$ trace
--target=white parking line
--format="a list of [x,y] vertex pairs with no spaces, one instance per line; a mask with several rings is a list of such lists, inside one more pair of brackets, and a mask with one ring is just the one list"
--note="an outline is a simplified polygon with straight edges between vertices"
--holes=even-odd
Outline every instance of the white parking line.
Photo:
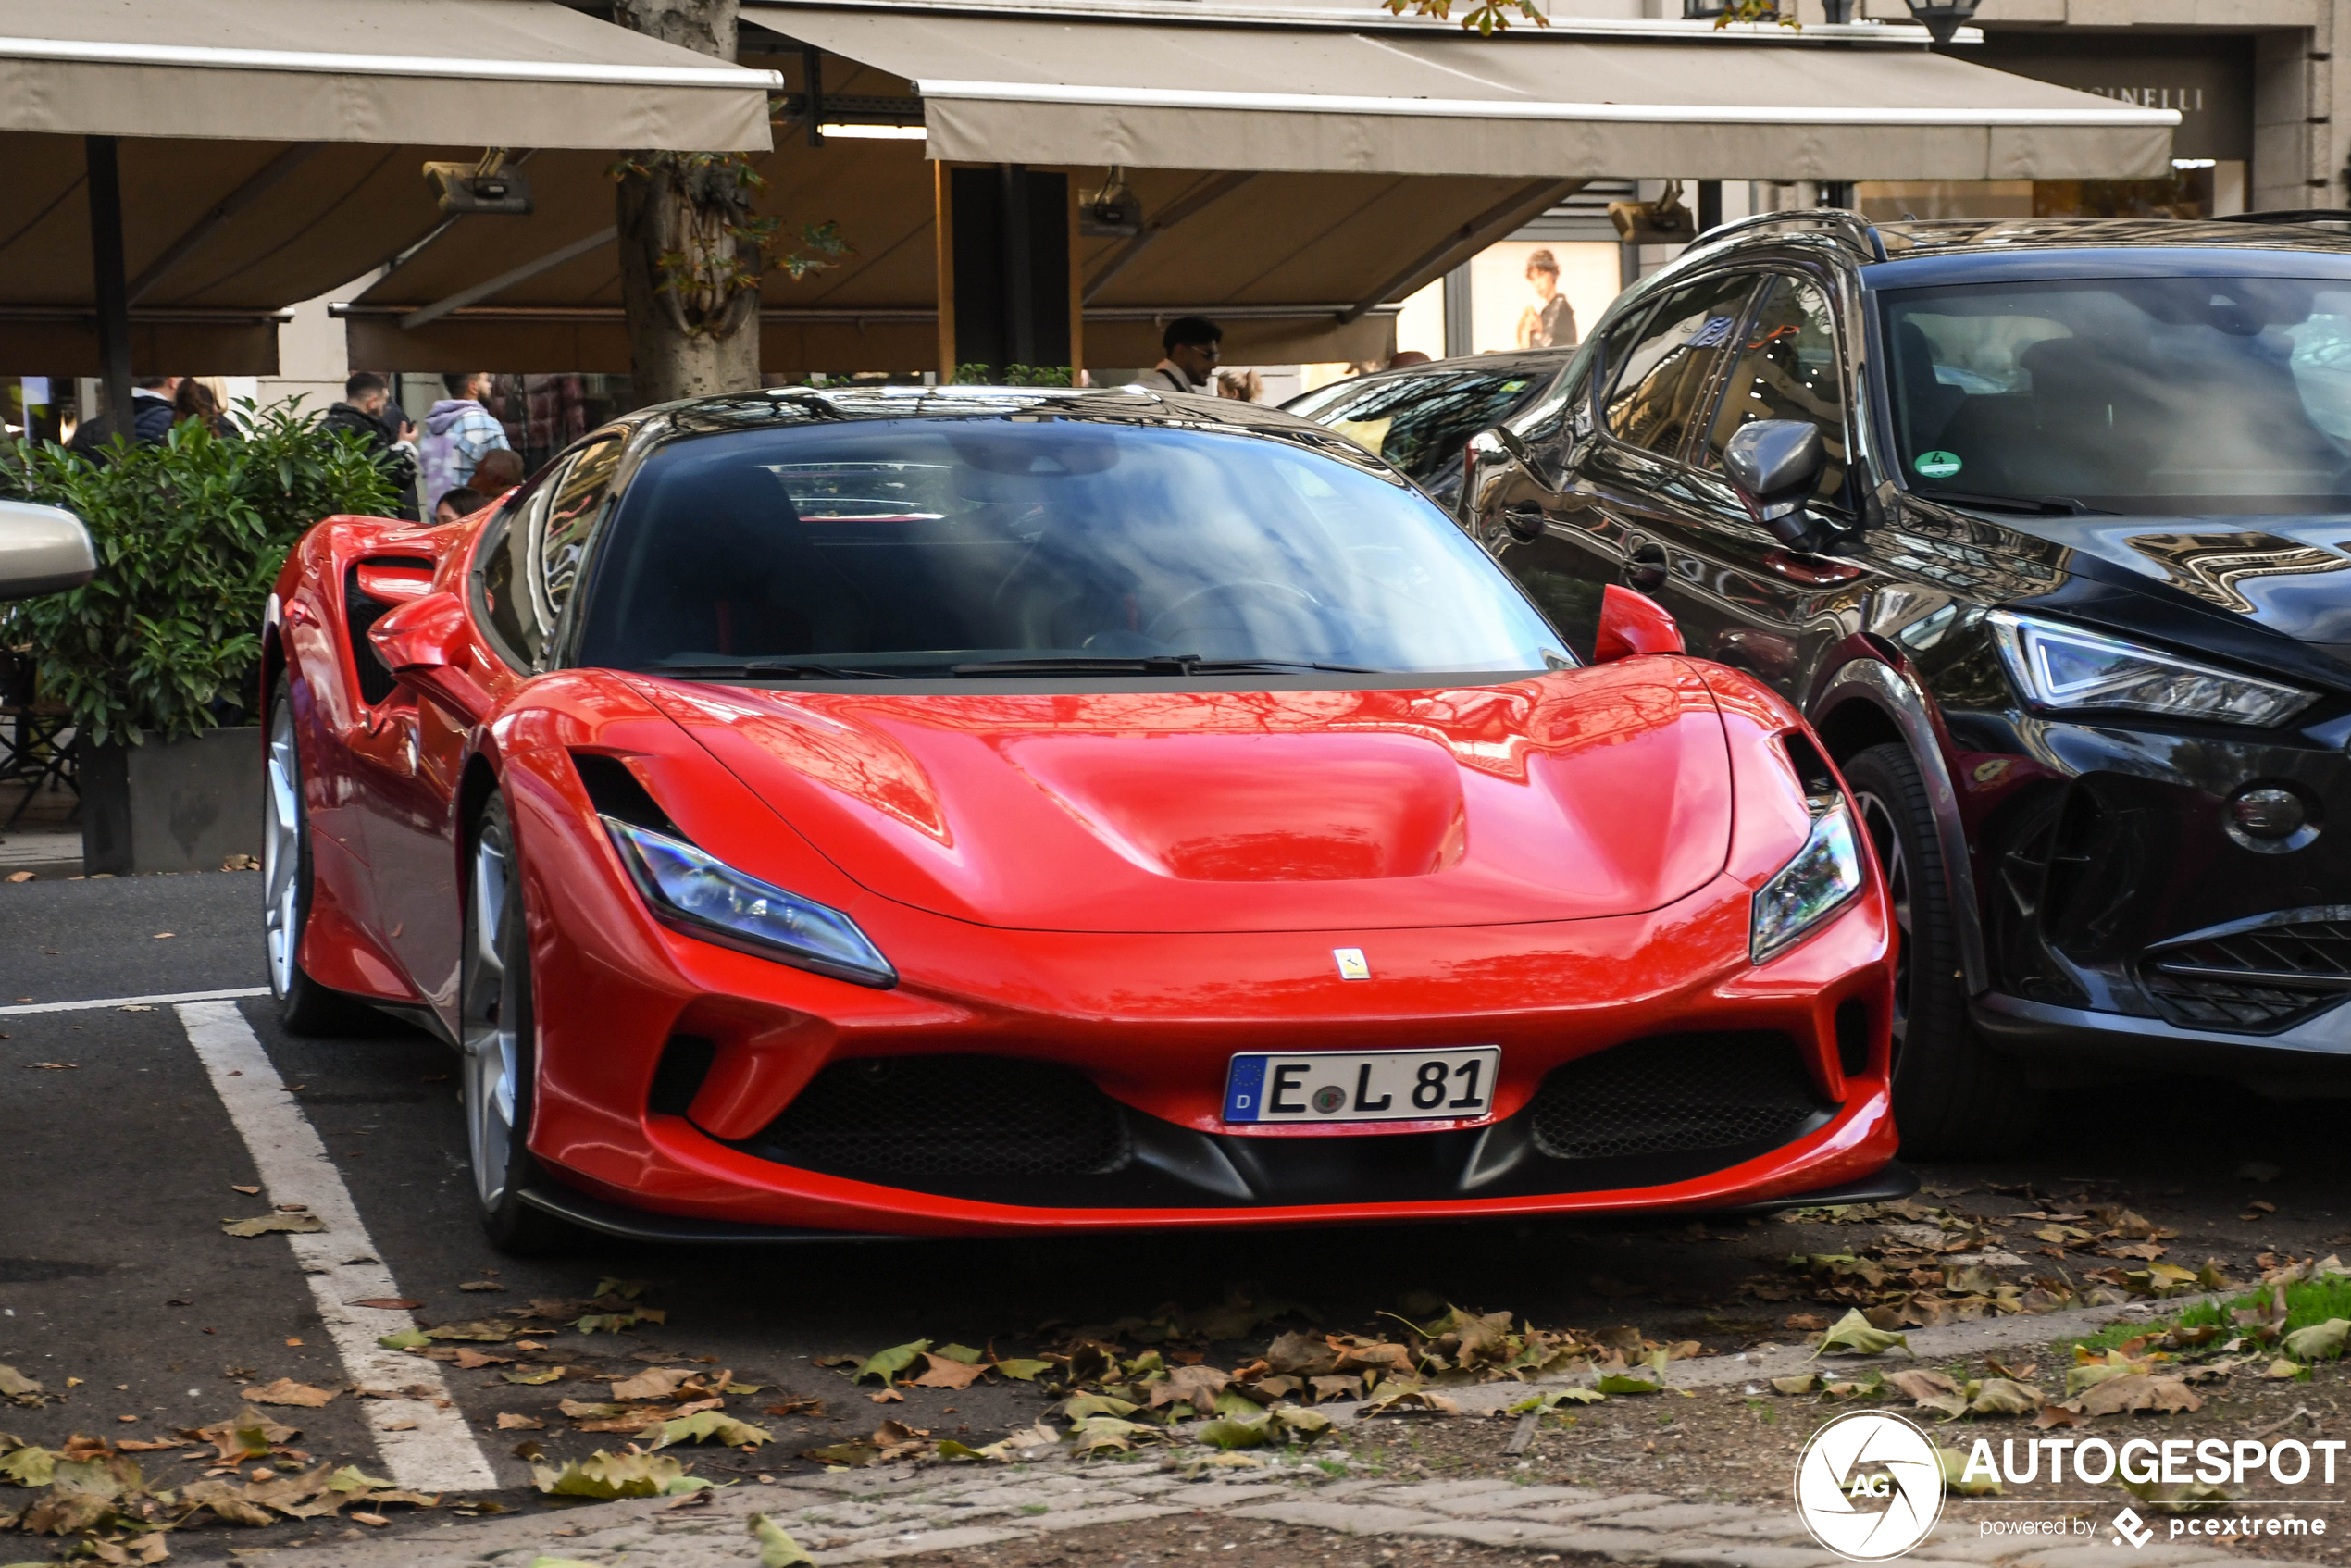
[[378,1338],[417,1326],[408,1312],[353,1306],[352,1301],[400,1296],[390,1267],[379,1261],[340,1174],[233,1000],[208,1000],[178,1003],[178,1017],[255,1164],[270,1202],[304,1204],[327,1226],[323,1232],[291,1234],[288,1238],[353,1386],[418,1390],[415,1398],[359,1400],[391,1476],[400,1487],[429,1492],[493,1489],[499,1484],[473,1433],[452,1402],[437,1363],[379,1347]]
[[230,1001],[261,997],[270,994],[267,987],[245,988],[0,1006],[0,1016],[141,1006],[160,1006],[199,1002]]

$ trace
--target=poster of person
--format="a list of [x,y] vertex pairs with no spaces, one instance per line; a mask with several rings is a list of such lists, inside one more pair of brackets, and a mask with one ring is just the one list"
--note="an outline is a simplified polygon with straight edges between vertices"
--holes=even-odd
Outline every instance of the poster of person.
[[1573,346],[1602,316],[1620,288],[1620,248],[1611,242],[1506,241],[1487,247],[1470,263],[1472,352],[1507,351],[1520,348]]
[[1578,342],[1575,314],[1568,298],[1560,292],[1560,267],[1552,249],[1537,248],[1528,255],[1524,270],[1525,278],[1534,297],[1523,309],[1515,331],[1517,348],[1569,347]]

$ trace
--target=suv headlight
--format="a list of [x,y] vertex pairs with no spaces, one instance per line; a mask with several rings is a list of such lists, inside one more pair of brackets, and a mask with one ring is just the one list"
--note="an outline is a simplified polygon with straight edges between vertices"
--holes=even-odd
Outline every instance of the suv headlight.
[[852,919],[841,912],[753,878],[686,842],[603,815],[603,822],[639,890],[659,916],[705,938],[829,977],[877,989],[893,988],[898,978],[892,966]]
[[2279,726],[2317,700],[2315,693],[2215,667],[2064,625],[1996,609],[1990,616],[2001,656],[2012,679],[2036,706],[2052,709],[2119,709],[2158,713],[2172,716],[2262,727]]
[[1846,805],[1841,800],[1815,817],[1807,840],[1793,859],[1753,896],[1750,929],[1750,958],[1759,965],[1791,946],[1834,914],[1863,887],[1864,877],[1855,831]]

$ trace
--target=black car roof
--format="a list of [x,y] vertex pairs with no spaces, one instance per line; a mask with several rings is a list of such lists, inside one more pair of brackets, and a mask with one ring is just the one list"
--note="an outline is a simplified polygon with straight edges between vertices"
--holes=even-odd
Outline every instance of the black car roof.
[[2132,249],[2144,247],[2319,252],[2351,256],[2351,232],[2307,223],[2158,218],[2018,218],[1991,220],[1905,220],[1873,225],[1891,262],[1927,254],[1950,255],[1964,252],[2009,254],[2018,250]]

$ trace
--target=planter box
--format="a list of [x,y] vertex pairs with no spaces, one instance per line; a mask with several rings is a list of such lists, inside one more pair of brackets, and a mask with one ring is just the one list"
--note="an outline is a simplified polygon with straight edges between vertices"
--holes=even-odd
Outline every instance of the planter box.
[[265,750],[262,729],[247,727],[211,730],[201,736],[167,744],[82,746],[79,757],[84,872],[118,874],[219,870],[227,856],[261,852],[264,828]]

